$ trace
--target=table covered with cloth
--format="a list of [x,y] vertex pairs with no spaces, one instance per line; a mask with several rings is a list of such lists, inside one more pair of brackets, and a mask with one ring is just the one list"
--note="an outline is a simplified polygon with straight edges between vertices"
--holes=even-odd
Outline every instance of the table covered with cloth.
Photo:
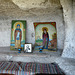
[[57,74],[64,75],[63,71],[62,71],[58,65],[59,64],[53,63],[38,63],[28,62],[30,63],[24,62],[10,62],[2,61],[4,62],[0,62],[0,73],[7,73],[17,75],[32,75],[41,74],[39,73],[44,74]]

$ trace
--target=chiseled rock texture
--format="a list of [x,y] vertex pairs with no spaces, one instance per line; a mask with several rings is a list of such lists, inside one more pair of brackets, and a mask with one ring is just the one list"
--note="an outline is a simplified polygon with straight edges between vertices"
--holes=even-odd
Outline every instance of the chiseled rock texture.
[[11,30],[12,20],[25,20],[27,21],[26,30],[26,43],[32,43],[34,46],[35,42],[35,34],[34,27],[33,23],[36,22],[56,22],[57,34],[57,47],[58,49],[62,49],[63,50],[62,57],[75,58],[75,45],[74,47],[75,43],[75,37],[74,39],[75,33],[75,28],[74,30],[75,26],[75,0],[0,0],[0,27],[0,47],[5,47],[10,46],[11,34]]
[[74,15],[75,14],[74,9],[75,6],[73,5],[75,4],[74,0],[73,1],[71,0],[60,0],[61,4],[63,8],[63,13],[65,24],[65,36],[64,47],[62,56],[65,57],[71,58],[75,58],[75,53],[74,55],[75,51],[75,37],[74,39],[75,33],[74,34],[75,30],[74,27],[75,29],[75,23],[74,25],[75,21],[73,20],[75,20]]
[[[58,1],[54,0],[0,0],[1,3],[0,8],[1,12],[0,10],[0,36],[1,34],[0,43],[0,47],[10,46],[11,34],[11,30],[12,20],[25,20],[27,21],[26,32],[26,43],[32,43],[34,46],[35,42],[35,34],[34,27],[33,23],[36,22],[56,22],[57,32],[57,39],[58,37],[57,41],[58,43],[57,48],[59,49],[63,49],[64,45],[64,29],[65,31],[64,27],[65,27],[63,23],[63,13],[61,5],[59,0]],[[32,36],[33,33],[33,38]]]
[[[13,61],[30,62],[34,62],[47,63],[56,62],[66,74],[67,75],[74,75],[75,73],[75,42],[75,11],[75,0],[0,0],[0,61]],[[57,34],[57,45],[58,51],[56,52],[50,52],[50,54],[40,54],[35,53],[29,54],[24,54],[23,52],[20,54],[19,55],[17,51],[10,51],[10,48],[7,46],[10,46],[11,34],[11,30],[12,20],[26,20],[27,23],[26,28],[26,43],[32,43],[34,47],[35,41],[35,32],[33,23],[36,22],[56,22]],[[73,59],[68,59],[71,58]]]

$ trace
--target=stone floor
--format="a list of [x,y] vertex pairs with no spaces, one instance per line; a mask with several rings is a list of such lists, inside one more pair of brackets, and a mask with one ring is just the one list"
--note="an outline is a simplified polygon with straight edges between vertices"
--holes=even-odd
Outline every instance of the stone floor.
[[59,50],[56,52],[49,52],[48,54],[46,53],[34,53],[36,52],[30,53],[24,53],[23,51],[20,53],[17,52],[19,51],[10,51],[10,47],[2,47],[4,48],[0,48],[0,61],[15,61],[28,62],[34,62],[47,63],[51,63],[56,62],[65,73],[67,75],[75,75],[75,59],[70,58],[72,59],[69,58],[65,58],[61,57],[62,51],[63,50]]

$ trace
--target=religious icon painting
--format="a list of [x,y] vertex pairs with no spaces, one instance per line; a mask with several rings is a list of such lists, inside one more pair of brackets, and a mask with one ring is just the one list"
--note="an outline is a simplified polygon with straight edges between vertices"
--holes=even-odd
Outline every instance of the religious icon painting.
[[32,51],[32,44],[25,44],[24,48],[24,52],[31,53]]
[[12,21],[11,32],[11,40],[10,49],[13,50],[18,50],[20,48],[22,50],[24,50],[25,41],[26,27],[26,21],[20,20],[14,20]]
[[36,22],[38,23],[34,23],[35,35],[35,44],[34,51],[44,52],[49,51],[56,51],[57,49],[57,35],[56,26],[56,22]]

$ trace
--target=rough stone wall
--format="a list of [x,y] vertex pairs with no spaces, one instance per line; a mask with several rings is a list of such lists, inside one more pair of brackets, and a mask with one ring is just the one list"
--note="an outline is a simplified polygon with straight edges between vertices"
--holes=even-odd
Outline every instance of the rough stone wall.
[[26,10],[33,8],[43,8],[52,7],[56,7],[60,6],[60,0],[55,1],[57,0],[12,0],[14,4],[15,4],[20,8],[25,10],[28,9]]
[[[32,43],[34,46],[35,40],[35,33],[33,23],[36,22],[56,22],[57,32],[57,48],[59,49],[63,49],[64,45],[64,28],[63,19],[63,15],[61,7],[60,2],[59,0],[58,1],[54,0],[38,0],[38,3],[37,0],[32,0],[32,2],[30,3],[29,3],[30,1],[31,0],[0,0],[1,3],[0,8],[0,36],[1,34],[0,39],[0,47],[10,46],[11,30],[11,24],[12,20],[26,20],[27,22],[26,37],[26,43]],[[34,37],[32,37],[32,34],[34,34]],[[29,6],[28,3],[30,4]],[[37,2],[37,6],[36,4]]]
[[[39,16],[34,16],[30,17],[20,18],[15,19],[15,18],[4,20],[6,19],[2,20],[4,19],[0,20],[0,33],[1,37],[0,42],[0,47],[9,46],[10,46],[11,30],[11,24],[12,20],[26,20],[27,21],[27,25],[26,28],[27,26],[26,33],[26,43],[30,43],[34,44],[35,42],[35,34],[34,27],[33,23],[36,22],[56,22],[57,28],[57,37],[58,49],[63,49],[64,43],[64,27],[63,23],[62,19],[63,21],[61,13],[61,11],[58,16],[55,16],[55,14],[51,15],[48,14]],[[34,35],[32,38],[32,33]],[[58,18],[61,20],[56,19]],[[63,37],[60,37],[61,36]]]
[[75,32],[74,34],[75,30],[74,27],[75,29],[74,21],[75,19],[73,18],[74,14],[73,7],[73,0],[60,0],[61,2],[61,4],[63,8],[63,13],[65,24],[65,37],[64,46],[64,50],[62,56],[65,57],[71,58],[75,58],[75,53],[74,55],[75,51],[75,37],[74,39]]

